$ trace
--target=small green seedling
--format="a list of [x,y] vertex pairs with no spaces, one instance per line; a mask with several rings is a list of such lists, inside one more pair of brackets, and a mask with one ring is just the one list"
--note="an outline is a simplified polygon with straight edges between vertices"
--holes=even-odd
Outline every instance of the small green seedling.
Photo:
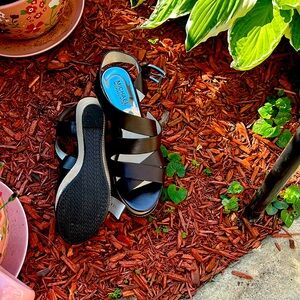
[[244,187],[237,181],[232,181],[227,190],[228,193],[231,194],[238,194],[244,191]]
[[281,97],[285,96],[285,91],[283,89],[279,89],[277,94],[278,94],[279,97]]
[[235,196],[241,193],[244,191],[244,187],[237,181],[233,181],[228,187],[227,190],[227,194],[221,195],[222,204],[224,208],[224,213],[227,214],[232,213],[230,212],[238,211],[239,207],[238,200],[239,202],[239,198]]
[[150,223],[154,221],[156,218],[154,215],[149,215],[148,218],[148,222],[150,222]]
[[163,232],[164,233],[168,233],[170,230],[168,226],[160,226],[156,228],[155,231],[157,234],[161,234]]
[[163,157],[166,158],[168,157],[168,152],[167,148],[163,145],[161,145],[160,148],[161,152]]
[[169,161],[166,167],[166,174],[168,177],[172,177],[175,175],[179,176],[180,177],[184,177],[185,175],[185,168],[181,161],[182,158],[181,158],[180,154],[176,153],[169,153],[167,158]]
[[[178,153],[170,153],[164,145],[160,145],[162,146],[160,147],[163,157],[167,159],[168,161],[166,168],[166,174],[168,177],[172,177],[176,175],[179,177],[184,177],[185,175],[185,168],[181,161],[182,159],[180,154]],[[162,190],[162,200],[165,201],[170,200],[174,202],[176,204],[178,204],[184,200],[187,196],[187,190],[183,187],[178,187],[173,183],[168,186]]]
[[208,167],[206,167],[203,171],[204,174],[210,177],[210,176],[214,175],[213,174],[212,170]]
[[162,228],[159,227],[155,228],[154,232],[155,230],[155,233],[160,234],[161,233],[161,229]]
[[183,231],[182,233],[181,231],[181,237],[182,239],[186,239],[188,235],[187,232]]
[[300,187],[295,185],[291,185],[276,197],[272,201],[266,208],[266,213],[269,215],[274,215],[280,212],[280,217],[286,226],[289,227],[293,224],[294,220],[300,216]]
[[165,209],[165,213],[167,214],[171,214],[175,212],[175,207],[167,207],[169,208]]
[[291,100],[287,97],[283,97],[282,91],[278,91],[278,98],[274,97],[268,97],[266,102],[258,111],[260,118],[254,123],[252,128],[253,132],[258,134],[265,138],[273,138],[278,137],[278,140],[276,142],[277,145],[282,148],[286,147],[292,136],[292,133],[288,129],[282,130],[283,126],[292,119],[291,110]]
[[187,195],[187,189],[186,189],[182,187],[177,188],[175,184],[170,184],[167,189],[167,194],[170,200],[172,200],[175,204],[179,204],[180,203],[184,200],[186,199]]
[[167,159],[168,161],[166,168],[166,174],[168,177],[172,177],[175,175],[179,176],[180,177],[184,177],[185,175],[185,168],[181,161],[182,159],[180,154],[178,153],[170,153],[164,145],[161,145],[160,149],[163,156],[163,157]]
[[170,229],[169,228],[168,226],[162,226],[162,232],[164,233],[168,233]]
[[0,161],[0,171],[3,167],[4,169],[5,163]]
[[13,193],[6,202],[5,202],[0,206],[0,210],[4,208],[9,203],[15,200],[18,196],[18,195],[17,193]]
[[134,272],[135,274],[140,275],[141,274],[141,270],[139,269],[135,269]]
[[191,164],[193,167],[198,168],[199,168],[200,164],[197,160],[193,159],[192,158]]
[[234,196],[230,197],[230,198],[225,195],[222,195],[220,196],[222,200],[222,204],[224,208],[224,213],[227,214],[232,213],[230,212],[238,211],[239,207],[238,200],[239,200],[238,198]]
[[153,45],[154,45],[160,40],[157,38],[151,38],[147,40],[149,41],[148,42]]
[[291,139],[293,135],[292,134],[290,131],[291,130],[285,129],[278,138],[277,142],[276,140],[276,145],[280,147],[281,148],[285,148]]
[[114,291],[108,294],[109,299],[120,299],[122,295],[122,292],[120,288],[116,288]]

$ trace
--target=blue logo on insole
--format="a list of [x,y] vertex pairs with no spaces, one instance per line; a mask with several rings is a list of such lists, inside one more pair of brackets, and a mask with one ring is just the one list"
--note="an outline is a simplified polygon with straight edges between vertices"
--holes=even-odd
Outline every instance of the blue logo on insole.
[[119,80],[117,80],[113,83],[115,91],[119,98],[122,104],[122,105],[127,106],[129,103],[129,99],[128,94],[124,88],[124,87],[121,81]]

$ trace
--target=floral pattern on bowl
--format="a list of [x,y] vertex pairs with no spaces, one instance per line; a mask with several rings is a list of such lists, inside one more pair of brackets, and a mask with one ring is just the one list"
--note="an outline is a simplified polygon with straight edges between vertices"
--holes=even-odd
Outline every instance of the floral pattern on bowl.
[[63,12],[68,0],[20,0],[0,7],[0,38],[21,39],[28,39],[37,37],[51,29],[58,21]]

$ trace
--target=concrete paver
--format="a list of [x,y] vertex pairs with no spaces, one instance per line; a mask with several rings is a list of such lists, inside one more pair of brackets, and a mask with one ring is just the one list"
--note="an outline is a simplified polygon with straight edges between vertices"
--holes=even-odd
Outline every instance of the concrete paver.
[[[264,240],[259,248],[254,250],[250,253],[242,257],[240,261],[229,266],[223,273],[218,275],[210,282],[198,290],[193,299],[198,300],[252,300],[256,299],[263,300],[300,300],[300,236],[296,234],[293,238],[295,242],[296,249],[290,249],[288,238],[276,238],[269,237]],[[231,274],[232,270],[243,272],[253,276],[253,280],[242,279]],[[299,219],[287,230],[291,233],[295,232],[300,233],[300,221]],[[281,246],[281,252],[275,246],[275,241]]]

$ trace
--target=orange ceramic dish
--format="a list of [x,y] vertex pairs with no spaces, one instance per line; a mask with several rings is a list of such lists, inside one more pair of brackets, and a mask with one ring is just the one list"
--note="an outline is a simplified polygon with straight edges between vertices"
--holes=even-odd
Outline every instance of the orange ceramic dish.
[[[1,33],[0,36],[0,56],[13,57],[26,57],[39,54],[50,49],[54,47],[60,43],[70,35],[77,25],[80,20],[84,7],[84,0],[68,0],[68,2],[64,9],[64,12],[61,17],[58,24],[49,31],[43,35],[37,38],[33,39],[22,40],[10,39],[1,39]],[[0,8],[1,11],[1,5]]]
[[0,5],[0,39],[29,39],[37,37],[46,32],[56,24],[63,12],[66,5],[69,0],[20,0],[4,5]]
[[[7,246],[8,238],[8,222],[5,208],[1,208],[3,209],[0,209],[0,266],[5,252]],[[2,194],[0,191],[0,208],[3,204]]]

